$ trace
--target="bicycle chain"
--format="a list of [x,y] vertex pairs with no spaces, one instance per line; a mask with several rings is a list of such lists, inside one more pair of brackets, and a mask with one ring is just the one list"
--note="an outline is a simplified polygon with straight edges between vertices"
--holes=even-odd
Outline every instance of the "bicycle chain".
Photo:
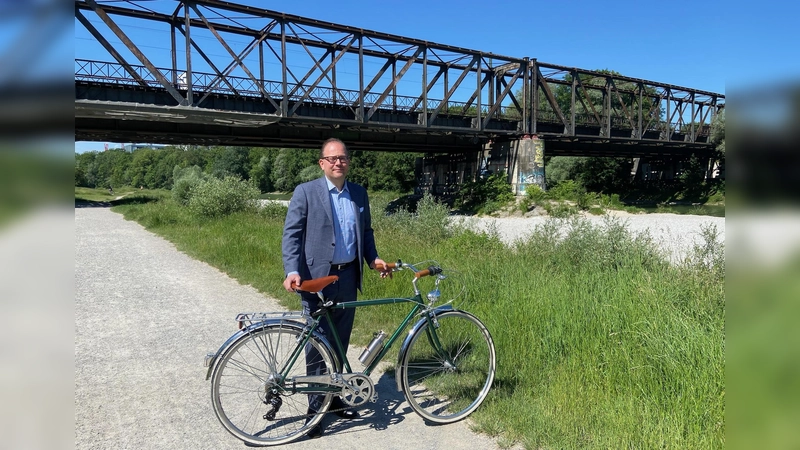
[[[316,412],[318,413],[297,415],[293,416],[283,417],[281,418],[285,420],[292,419],[306,418],[322,413]],[[326,410],[324,414],[330,413],[334,413],[342,411],[345,411],[349,409],[348,407],[341,407],[343,408],[334,409],[330,409]]]

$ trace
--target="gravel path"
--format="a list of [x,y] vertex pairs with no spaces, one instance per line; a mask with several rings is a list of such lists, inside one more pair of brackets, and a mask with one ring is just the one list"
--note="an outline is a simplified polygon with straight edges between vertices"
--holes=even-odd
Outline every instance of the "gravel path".
[[[225,431],[214,415],[210,400],[210,382],[205,380],[204,354],[217,349],[236,329],[234,318],[237,313],[247,311],[277,311],[282,309],[277,302],[230,278],[223,273],[176,250],[172,244],[105,208],[76,208],[75,217],[75,447],[79,449],[243,449],[244,445]],[[332,449],[485,449],[498,448],[492,439],[469,431],[467,421],[440,427],[427,426],[406,404],[389,376],[376,373],[372,375],[379,393],[379,401],[362,409],[362,419],[346,422],[325,418],[326,434],[318,440],[301,440],[283,447],[297,449],[325,448]],[[360,349],[352,349],[352,359],[357,357]]]

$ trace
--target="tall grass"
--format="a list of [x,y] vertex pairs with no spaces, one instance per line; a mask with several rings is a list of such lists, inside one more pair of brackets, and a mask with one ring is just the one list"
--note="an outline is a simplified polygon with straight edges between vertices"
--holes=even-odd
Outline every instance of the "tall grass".
[[[598,227],[579,219],[552,220],[533,230],[529,238],[509,247],[501,242],[496,232],[481,233],[447,226],[447,209],[430,199],[423,199],[415,213],[381,214],[383,201],[373,201],[373,223],[382,259],[414,262],[433,259],[461,274],[452,278],[466,282],[466,293],[455,302],[484,320],[494,337],[498,358],[496,383],[485,404],[470,417],[474,429],[497,437],[502,445],[520,444],[527,448],[722,448],[724,444],[724,291],[723,246],[710,228],[703,234],[707,241],[680,265],[668,264],[647,235],[632,234],[623,223],[610,220]],[[295,295],[287,294],[280,285],[283,278],[280,244],[285,209],[274,207],[260,213],[240,213],[217,219],[198,219],[168,199],[156,203],[120,206],[117,210],[174,242],[178,248],[223,270],[233,277],[279,299],[290,309],[300,306]],[[379,328],[390,332],[407,309],[401,304],[358,310],[353,343],[363,346]],[[410,277],[399,274],[389,281],[367,272],[362,298],[410,295]]]

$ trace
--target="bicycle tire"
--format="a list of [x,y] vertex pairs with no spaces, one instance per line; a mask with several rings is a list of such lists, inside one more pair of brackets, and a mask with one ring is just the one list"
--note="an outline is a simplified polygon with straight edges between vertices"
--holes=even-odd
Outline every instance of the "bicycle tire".
[[[435,315],[438,328],[431,330],[429,321],[423,324],[410,341],[401,358],[400,374],[402,390],[412,409],[426,420],[436,424],[446,424],[461,420],[477,409],[487,396],[495,377],[496,359],[494,344],[489,331],[481,321],[471,314],[458,310],[450,310]],[[442,353],[435,344],[437,340],[441,345]]]
[[[304,394],[279,394],[281,404],[271,420],[264,417],[275,408],[268,402],[276,395],[269,395],[270,387],[275,385],[275,376],[288,360],[298,343],[303,331],[301,325],[281,323],[269,325],[247,332],[231,344],[218,358],[212,374],[211,393],[215,414],[225,429],[240,440],[253,445],[278,445],[290,442],[303,436],[321,421],[330,405],[332,394],[323,396],[322,405],[314,416],[308,416],[308,396]],[[316,349],[328,373],[335,373],[336,362],[328,345],[312,337],[308,344]],[[294,364],[288,377],[306,375],[306,353],[304,350]]]

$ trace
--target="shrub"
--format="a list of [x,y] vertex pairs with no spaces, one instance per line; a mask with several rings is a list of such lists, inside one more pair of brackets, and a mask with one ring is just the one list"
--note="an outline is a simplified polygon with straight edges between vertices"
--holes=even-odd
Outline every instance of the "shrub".
[[575,201],[578,208],[582,210],[588,210],[594,203],[597,199],[596,194],[583,191],[578,191],[575,195]]
[[184,205],[188,205],[194,188],[202,182],[208,179],[210,175],[203,173],[199,166],[195,166],[184,168],[176,166],[173,171],[173,176],[174,182],[172,190],[172,198],[179,204]]
[[530,200],[534,205],[538,205],[547,198],[547,193],[538,185],[534,184],[530,184],[525,187],[525,198]]
[[577,200],[577,195],[581,192],[585,192],[581,184],[573,180],[564,180],[556,185],[548,191],[548,198],[555,200]]
[[[427,242],[436,242],[449,236],[449,208],[435,199],[431,194],[427,193],[416,203],[416,212],[411,213],[404,207],[400,207],[390,214],[381,214],[373,213],[372,224],[374,228],[388,234],[395,234],[399,233],[411,236],[416,236],[417,239],[423,239]],[[377,199],[371,202],[373,212],[385,210],[382,206],[386,203]]]
[[[506,204],[514,200],[514,195],[510,184],[505,173],[494,173],[488,177],[474,182],[466,182],[459,188],[455,205],[458,208],[470,211],[477,211],[483,209],[497,210]],[[494,202],[497,205],[489,205]]]
[[259,189],[251,182],[242,180],[235,176],[227,176],[222,179],[211,178],[200,183],[192,189],[188,204],[189,210],[197,216],[210,217],[220,217],[236,212],[255,209],[256,200],[260,193]]
[[284,220],[288,211],[288,206],[277,202],[269,201],[260,208],[258,212],[260,216],[265,218],[272,219],[279,219]]
[[412,233],[426,238],[430,240],[438,240],[447,237],[448,233],[448,228],[449,208],[445,205],[435,200],[436,199],[427,192],[417,204],[416,220],[410,221]]
[[549,215],[555,218],[568,218],[573,216],[577,214],[578,212],[577,208],[563,202],[557,202],[553,203],[549,203],[545,205],[545,209]]

